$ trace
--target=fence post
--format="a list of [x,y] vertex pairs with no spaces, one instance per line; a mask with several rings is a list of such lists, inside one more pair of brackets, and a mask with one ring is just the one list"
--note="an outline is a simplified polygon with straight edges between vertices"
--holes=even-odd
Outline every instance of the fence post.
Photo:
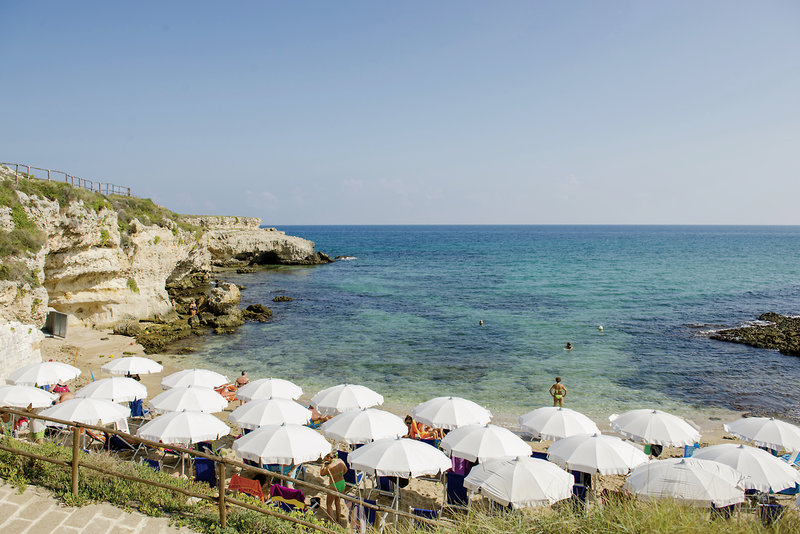
[[47,180],[49,181],[51,180],[50,169],[48,169],[47,172]]
[[80,433],[79,427],[75,426],[73,430],[72,465],[72,495],[78,495],[79,470]]
[[225,493],[226,479],[225,472],[226,468],[224,463],[218,461],[218,479],[217,483],[220,524],[222,529],[226,529],[226,516]]

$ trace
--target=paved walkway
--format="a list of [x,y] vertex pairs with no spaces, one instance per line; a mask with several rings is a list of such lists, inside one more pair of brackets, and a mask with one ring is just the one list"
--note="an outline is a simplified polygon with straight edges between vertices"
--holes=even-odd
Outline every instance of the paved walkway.
[[157,518],[149,517],[137,512],[128,512],[108,504],[93,504],[79,508],[62,505],[45,489],[29,485],[23,494],[0,478],[0,532],[16,534],[46,534],[50,533],[67,534],[97,534],[114,533],[129,534],[140,533],[144,534],[175,533],[189,534],[194,532],[186,528],[177,529],[170,526],[168,518]]

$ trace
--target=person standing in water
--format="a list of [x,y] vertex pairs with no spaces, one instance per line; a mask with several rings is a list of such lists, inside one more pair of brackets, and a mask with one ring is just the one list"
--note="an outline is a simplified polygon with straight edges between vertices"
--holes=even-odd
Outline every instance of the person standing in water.
[[556,376],[555,380],[555,384],[552,385],[549,392],[553,398],[553,406],[563,406],[562,402],[567,393],[567,389],[561,382],[561,378]]

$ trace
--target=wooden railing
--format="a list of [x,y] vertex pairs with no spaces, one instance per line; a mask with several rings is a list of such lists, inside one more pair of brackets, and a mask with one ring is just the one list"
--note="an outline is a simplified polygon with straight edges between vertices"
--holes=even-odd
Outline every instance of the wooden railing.
[[[21,178],[26,179],[37,179],[51,181],[62,181],[70,184],[74,187],[82,188],[87,190],[105,195],[111,194],[125,196],[132,196],[130,187],[119,186],[115,184],[93,181],[71,175],[63,171],[36,167],[25,164],[0,162],[0,165],[7,167],[9,170],[13,170],[17,181]],[[20,169],[25,169],[21,173]],[[63,174],[63,180],[60,178]]]
[[[71,468],[72,494],[77,495],[79,487],[79,467],[85,468],[140,483],[152,485],[188,496],[218,503],[218,512],[221,528],[226,528],[227,506],[229,504],[288,521],[327,534],[339,534],[327,528],[290,515],[283,514],[272,509],[257,506],[226,495],[226,466],[262,473],[268,477],[292,483],[297,486],[334,496],[361,506],[394,515],[396,520],[401,517],[435,527],[453,526],[448,523],[424,518],[386,506],[368,503],[361,499],[344,494],[332,489],[246,464],[242,462],[180,446],[156,442],[110,428],[80,423],[47,417],[23,410],[1,407],[0,413],[6,413],[30,419],[39,419],[71,428],[72,433],[72,457],[70,462],[43,456],[9,446],[5,438],[0,445],[0,450]],[[168,448],[173,451],[195,457],[200,457],[215,461],[217,468],[217,495],[213,496],[111,470],[80,460],[80,442],[85,428],[111,435],[117,435],[128,441],[142,444],[148,447],[161,450]]]

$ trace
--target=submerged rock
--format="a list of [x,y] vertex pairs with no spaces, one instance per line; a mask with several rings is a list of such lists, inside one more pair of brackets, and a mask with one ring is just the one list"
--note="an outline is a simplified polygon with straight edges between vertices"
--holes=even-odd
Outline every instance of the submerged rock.
[[259,322],[266,322],[272,318],[272,310],[269,308],[260,304],[254,304],[249,306],[244,310],[242,312],[243,318],[247,320]]
[[286,296],[278,295],[280,296],[276,296],[272,299],[273,301],[274,302],[292,302],[293,298]]
[[759,348],[774,349],[784,354],[800,356],[800,317],[790,317],[771,312],[767,312],[758,317],[761,324],[757,324],[718,331],[710,336],[712,339],[744,344]]

